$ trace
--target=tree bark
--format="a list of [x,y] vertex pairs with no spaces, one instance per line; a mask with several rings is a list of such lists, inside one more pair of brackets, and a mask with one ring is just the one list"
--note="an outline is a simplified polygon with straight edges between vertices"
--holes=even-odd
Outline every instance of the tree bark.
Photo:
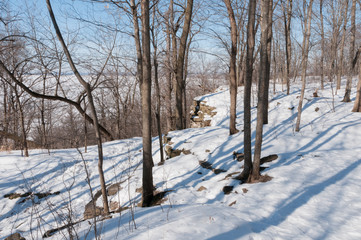
[[356,91],[356,99],[354,103],[354,108],[353,106],[352,112],[361,112],[361,76],[360,78],[361,72],[361,65],[359,69],[360,73],[359,74],[359,78]]
[[290,75],[291,55],[292,46],[291,41],[291,37],[290,33],[291,29],[292,9],[292,0],[287,0],[286,4],[286,8],[283,8],[284,25],[285,29],[285,38],[286,48],[285,46],[286,54],[286,79],[287,91],[287,95],[289,95],[290,91]]
[[321,61],[320,65],[321,77],[321,88],[323,91],[324,87],[324,58],[325,44],[324,29],[323,12],[323,0],[320,0],[320,12],[321,36]]
[[[359,67],[358,82],[356,90],[356,97],[352,111],[353,112],[361,112],[361,60],[359,59]],[[361,46],[361,44],[356,54],[356,56],[354,60],[353,61],[353,67],[356,63],[358,58],[359,58],[360,58]]]
[[354,71],[353,62],[353,58],[355,50],[356,29],[356,22],[355,18],[356,14],[356,0],[352,0],[351,13],[351,33],[350,40],[349,55],[348,68],[347,75],[347,79],[344,97],[342,101],[345,102],[349,102],[352,100],[350,99],[352,84],[352,79]]
[[225,5],[226,5],[231,28],[231,40],[230,63],[229,74],[230,82],[229,86],[230,94],[230,120],[229,127],[230,135],[232,135],[238,132],[236,128],[236,120],[237,86],[236,68],[237,46],[237,26],[235,18],[233,9],[230,0],[224,0]]
[[258,91],[257,118],[256,131],[256,135],[255,144],[253,165],[251,181],[255,181],[259,179],[260,175],[260,163],[262,140],[263,133],[264,111],[265,105],[266,103],[265,98],[267,71],[268,70],[267,66],[269,63],[268,48],[267,50],[268,45],[267,43],[269,35],[268,34],[269,10],[270,4],[270,0],[261,0],[261,28],[260,51],[260,63],[259,68]]
[[29,154],[27,140],[27,135],[25,125],[25,119],[23,107],[21,104],[20,97],[15,85],[15,87],[13,87],[15,93],[16,101],[16,102],[18,106],[18,111],[20,116],[20,120],[21,132],[22,139],[21,144],[22,142],[22,148],[24,152],[24,156],[29,158]]
[[336,91],[340,89],[341,87],[341,76],[343,72],[343,66],[344,50],[345,42],[346,30],[348,18],[348,10],[349,0],[345,0],[345,2],[344,11],[342,15],[344,21],[342,29],[341,47],[340,51],[339,62],[337,72],[337,82]]
[[172,53],[171,46],[172,48],[171,37],[170,21],[171,9],[171,3],[170,5],[167,16],[166,33],[166,50],[167,70],[167,77],[166,98],[166,107],[167,111],[166,118],[167,128],[167,132],[171,131],[173,129],[172,122],[172,81],[173,77],[172,58]]
[[244,92],[244,157],[244,168],[242,172],[238,178],[243,181],[247,181],[249,176],[252,171],[252,155],[251,132],[251,90],[252,84],[253,66],[254,58],[255,36],[255,20],[256,4],[256,0],[249,0],[248,12],[247,41],[246,66]]
[[269,0],[268,14],[267,25],[267,54],[268,58],[267,62],[265,66],[265,77],[264,75],[265,86],[263,98],[264,103],[263,106],[263,124],[268,124],[268,115],[269,95],[270,75],[271,64],[272,42],[273,34],[272,30],[273,16],[273,0]]
[[192,18],[193,6],[193,0],[187,0],[187,6],[185,12],[185,16],[183,29],[180,41],[176,66],[176,82],[174,86],[176,97],[176,104],[175,113],[176,129],[179,130],[184,128],[183,121],[183,111],[182,107],[183,103],[183,94],[182,90],[183,88],[184,67],[185,53],[187,45],[187,41],[190,29],[191,22]]
[[136,48],[137,58],[137,72],[136,74],[140,84],[140,90],[142,87],[143,77],[142,75],[143,71],[142,56],[142,52],[140,36],[139,29],[138,16],[137,7],[135,3],[135,0],[131,0],[130,3],[131,8],[132,12],[134,35],[134,39]]
[[142,59],[143,67],[142,100],[142,128],[143,150],[143,173],[142,184],[143,188],[142,197],[142,201],[141,203],[142,207],[147,207],[151,205],[153,198],[153,180],[152,169],[154,165],[152,157],[152,150],[151,127],[151,68],[150,45],[150,37],[149,4],[149,0],[141,0],[141,9],[142,17],[141,15],[142,25],[142,45],[143,55]]
[[[311,32],[312,7],[313,1],[314,0],[310,0],[308,5],[307,12],[307,17],[305,17],[304,24],[305,33],[304,31],[302,50],[302,84],[301,95],[299,101],[297,118],[296,123],[295,131],[298,132],[300,131],[300,127],[302,108],[306,84],[306,76],[308,59],[309,45],[309,40]],[[306,10],[307,9],[304,9],[304,14]],[[304,4],[305,2],[307,0],[304,0]]]
[[158,74],[158,49],[155,31],[155,26],[156,22],[155,21],[156,8],[157,7],[153,6],[153,20],[151,32],[152,34],[153,56],[154,76],[157,103],[156,104],[156,112],[155,114],[157,123],[157,127],[159,142],[160,150],[159,148],[160,154],[160,164],[164,164],[165,161],[164,157],[163,144],[162,136],[161,121],[161,96],[159,83]]

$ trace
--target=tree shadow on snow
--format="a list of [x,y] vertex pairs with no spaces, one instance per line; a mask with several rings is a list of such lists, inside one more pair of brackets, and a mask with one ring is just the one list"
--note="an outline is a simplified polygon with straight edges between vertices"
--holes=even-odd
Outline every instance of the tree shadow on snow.
[[208,239],[208,240],[225,239],[237,239],[245,236],[243,233],[245,232],[241,229],[248,228],[250,224],[254,233],[260,233],[266,230],[270,227],[279,225],[284,222],[287,218],[289,216],[299,208],[307,204],[310,199],[315,196],[321,193],[328,187],[342,180],[361,164],[361,158],[359,160],[351,164],[336,174],[331,176],[327,179],[322,182],[313,185],[300,190],[292,195],[296,197],[291,200],[288,198],[283,201],[275,207],[275,211],[267,217],[256,221],[241,225],[236,228],[224,233],[219,234]]

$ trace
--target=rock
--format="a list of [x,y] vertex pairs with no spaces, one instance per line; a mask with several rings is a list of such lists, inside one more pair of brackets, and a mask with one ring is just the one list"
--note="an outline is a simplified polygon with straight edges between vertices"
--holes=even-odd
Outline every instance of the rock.
[[172,150],[172,146],[168,145],[166,145],[164,149],[165,152],[167,156],[170,156],[173,149]]
[[115,212],[120,209],[120,205],[119,202],[115,201],[110,201],[109,207],[111,212],[112,211]]
[[242,188],[243,193],[247,193],[248,191],[248,189],[244,188]]
[[172,138],[165,135],[163,137],[163,142],[164,144],[168,144],[171,140]]
[[107,194],[108,196],[112,196],[118,193],[122,188],[121,185],[120,187],[121,181],[120,183],[116,183],[111,185],[107,188]]
[[210,120],[205,120],[204,123],[204,125],[202,126],[206,127],[211,126],[211,120],[209,119]]
[[223,169],[219,169],[213,168],[212,171],[213,172],[217,175],[220,173],[225,172],[227,171]]
[[319,111],[319,107],[316,107],[315,110],[317,113]]
[[278,159],[278,155],[276,154],[271,154],[271,155],[264,157],[263,156],[260,160],[260,165],[261,165],[267,162],[271,162],[277,159]]
[[236,200],[234,201],[233,202],[228,205],[231,206],[232,206],[236,204]]
[[97,206],[96,205],[94,209],[94,206],[92,201],[85,206],[85,209],[83,215],[84,220],[88,219],[93,218],[95,217],[103,214],[103,208]]
[[199,165],[203,168],[210,170],[216,174],[223,173],[221,172],[226,172],[226,170],[213,168],[212,164],[206,161],[199,161]]
[[231,193],[234,187],[232,186],[224,186],[222,190],[224,193],[225,194],[227,195]]
[[[94,196],[93,198],[95,203],[94,205],[92,199],[87,205],[86,203],[85,209],[83,214],[84,220],[89,219],[103,214],[103,208],[99,207],[96,206],[96,202],[98,198],[102,195],[101,190],[98,190]],[[95,209],[94,207],[95,205]]]
[[19,234],[21,233],[15,233],[11,235],[4,239],[5,240],[24,240],[26,239]]
[[206,118],[208,117],[207,116],[213,117],[218,113],[215,111],[213,111],[217,108],[210,106],[208,106],[205,101],[198,101],[194,100],[193,102],[193,106],[191,106],[191,112],[190,110],[191,120],[191,128],[200,128],[204,127],[211,126],[211,120]]
[[207,188],[203,186],[202,186],[196,191],[200,191],[198,192],[202,191],[207,190]]
[[244,160],[244,153],[235,152],[234,150],[233,155],[233,159],[238,159],[236,160],[240,162]]
[[317,88],[313,94],[313,97],[317,98],[318,96],[319,98],[317,91],[318,93],[318,89]]
[[166,150],[164,150],[168,159],[171,158],[178,156],[182,153],[186,155],[192,154],[191,153],[191,151],[187,149],[184,149],[184,148],[181,150],[177,149],[173,149],[172,146],[168,145],[166,145],[164,149]]

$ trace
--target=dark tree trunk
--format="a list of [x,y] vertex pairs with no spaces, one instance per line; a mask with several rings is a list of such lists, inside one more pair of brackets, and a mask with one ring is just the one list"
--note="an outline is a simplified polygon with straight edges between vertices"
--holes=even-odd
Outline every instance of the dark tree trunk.
[[248,13],[247,39],[246,69],[245,75],[244,94],[244,157],[244,168],[242,172],[239,177],[243,181],[247,181],[248,178],[252,170],[252,155],[251,132],[251,92],[253,69],[254,56],[255,38],[255,20],[256,4],[256,0],[249,0]]
[[291,52],[292,48],[290,31],[291,31],[292,8],[292,0],[287,0],[286,5],[286,6],[283,10],[284,23],[285,31],[285,38],[286,48],[285,46],[286,54],[286,79],[287,91],[287,95],[289,95],[290,89],[290,74],[291,56]]
[[152,33],[153,56],[154,73],[154,77],[156,92],[156,97],[157,101],[156,108],[156,112],[155,114],[157,123],[157,127],[159,142],[160,150],[160,162],[162,165],[165,161],[164,157],[163,144],[162,136],[161,121],[161,96],[159,83],[158,74],[158,59],[157,44],[155,32],[155,20],[156,8],[157,7],[153,6],[153,20],[151,33]]
[[141,0],[142,24],[142,44],[143,56],[142,60],[143,64],[143,72],[142,95],[142,127],[143,149],[143,173],[142,184],[143,188],[142,197],[142,207],[147,207],[151,205],[153,198],[153,180],[152,169],[154,165],[152,157],[152,150],[151,127],[151,68],[150,45],[150,32],[149,9],[149,0]]
[[166,98],[166,107],[167,111],[166,118],[167,128],[167,132],[171,131],[173,129],[172,122],[172,85],[173,73],[171,47],[171,34],[170,23],[171,5],[169,10],[166,29],[166,41],[167,47],[166,51],[167,65],[167,77]]
[[264,111],[265,105],[266,103],[265,98],[267,71],[268,70],[267,65],[269,64],[268,47],[267,41],[269,36],[268,32],[269,10],[270,4],[270,0],[261,0],[261,29],[260,52],[259,79],[258,82],[258,95],[257,114],[256,135],[255,144],[253,165],[252,174],[252,181],[258,180],[260,176],[260,163],[262,140],[263,133]]
[[265,68],[265,77],[264,75],[265,86],[263,98],[264,103],[263,106],[263,124],[268,124],[268,115],[269,95],[270,76],[271,62],[272,42],[273,32],[272,34],[273,6],[273,0],[269,0],[269,5],[268,9],[269,13],[268,12],[267,31],[267,35],[268,33],[267,40],[267,53],[268,59]]
[[324,87],[324,58],[325,44],[324,29],[323,12],[323,0],[320,0],[320,9],[321,33],[321,61],[320,65],[321,77],[321,88],[323,91]]
[[237,46],[237,26],[235,18],[233,9],[230,0],[224,0],[225,5],[226,5],[231,28],[231,40],[230,63],[229,74],[230,82],[229,86],[230,92],[230,123],[229,127],[230,135],[232,135],[238,132],[236,128],[236,116],[237,94],[237,83],[236,68]]
[[192,20],[193,0],[187,0],[187,6],[185,12],[185,16],[183,29],[180,41],[176,66],[176,81],[175,85],[176,103],[175,113],[176,129],[179,130],[184,128],[183,121],[183,107],[182,109],[183,101],[183,91],[182,93],[183,86],[184,68],[185,54],[187,45],[187,41],[190,29],[191,21]]
[[138,18],[137,5],[135,4],[135,0],[131,0],[130,3],[132,11],[133,24],[134,34],[134,39],[136,48],[137,58],[137,77],[140,84],[140,88],[141,90],[143,80],[142,71],[143,73],[142,55],[141,40],[140,38]]

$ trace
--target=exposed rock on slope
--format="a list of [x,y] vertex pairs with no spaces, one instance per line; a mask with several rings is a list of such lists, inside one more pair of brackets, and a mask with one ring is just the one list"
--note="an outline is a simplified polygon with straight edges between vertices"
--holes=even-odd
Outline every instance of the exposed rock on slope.
[[211,117],[212,117],[218,113],[214,110],[217,108],[208,105],[206,104],[207,102],[206,101],[202,101],[194,100],[192,105],[190,114],[191,116],[191,128],[199,128],[204,127],[211,126]]

